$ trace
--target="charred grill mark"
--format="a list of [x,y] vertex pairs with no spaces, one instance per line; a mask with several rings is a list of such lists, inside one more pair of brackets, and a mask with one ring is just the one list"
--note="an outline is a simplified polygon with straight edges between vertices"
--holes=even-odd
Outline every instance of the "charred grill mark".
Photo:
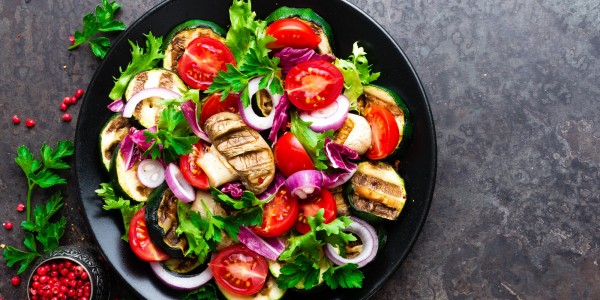
[[131,95],[133,95],[142,90],[145,88],[145,85],[148,80],[148,73],[146,72],[142,72],[138,74],[132,79],[135,83]]
[[354,203],[355,207],[359,210],[369,212],[376,215],[383,217],[387,219],[392,220],[396,219],[400,215],[400,211],[386,206],[380,203],[367,200],[362,198],[355,194],[353,195]]
[[340,129],[336,134],[334,140],[334,142],[340,144],[344,144],[349,135],[352,131],[354,127],[354,123],[350,118],[346,118],[346,120],[343,125]]
[[174,86],[174,73],[170,72],[162,72],[160,77],[159,80],[159,87],[167,89],[172,90]]

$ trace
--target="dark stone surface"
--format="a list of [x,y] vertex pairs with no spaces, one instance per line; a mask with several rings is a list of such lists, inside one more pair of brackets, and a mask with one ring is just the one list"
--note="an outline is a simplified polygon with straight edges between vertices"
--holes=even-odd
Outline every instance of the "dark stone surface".
[[[452,1],[351,0],[389,31],[413,63],[427,91],[435,120],[439,147],[436,191],[428,219],[420,237],[407,260],[374,299],[451,298],[552,299],[577,298],[600,299],[599,196],[600,131],[598,114],[600,97],[600,8],[597,1],[524,0],[486,1],[470,0]],[[76,122],[63,123],[59,106],[64,96],[72,95],[77,88],[85,88],[99,62],[84,48],[70,52],[66,50],[69,35],[81,26],[81,17],[95,7],[97,1],[50,0],[46,1],[4,0],[0,2],[0,75],[0,149],[0,222],[11,221],[17,226],[25,217],[15,209],[18,203],[26,200],[26,180],[14,162],[15,151],[21,143],[38,150],[43,141],[53,144],[60,139],[73,139]],[[69,221],[63,244],[93,244],[81,215],[73,185],[61,188],[67,202],[63,212]],[[0,298],[19,299],[25,298],[25,283],[14,289],[8,280],[17,272],[0,261]],[[124,1],[119,18],[130,24],[160,0]],[[11,232],[0,227],[0,244],[21,246],[23,232],[16,226]],[[37,126],[29,130],[23,125],[26,118],[36,119]],[[10,120],[15,113],[24,121],[16,127]],[[51,194],[34,194],[34,204]],[[76,121],[78,105],[68,108]],[[71,173],[65,171],[70,183],[74,181]]]

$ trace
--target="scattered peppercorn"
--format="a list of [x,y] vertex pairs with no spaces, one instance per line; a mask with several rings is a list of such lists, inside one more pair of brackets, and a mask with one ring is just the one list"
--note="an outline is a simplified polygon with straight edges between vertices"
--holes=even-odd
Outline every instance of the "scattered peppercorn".
[[72,35],[70,35],[69,38],[68,38],[72,45],[75,43],[75,37]]
[[65,111],[66,111],[68,107],[65,103],[61,103],[60,108],[60,110]]
[[69,105],[70,103],[70,97],[66,96],[68,97],[64,97],[63,99],[63,102],[62,103],[66,105]]
[[17,206],[17,211],[19,212],[23,212],[25,208],[25,205],[23,203],[19,203]]
[[30,128],[35,126],[36,123],[35,122],[33,119],[27,119],[26,122],[26,126]]
[[64,113],[62,116],[63,121],[68,122],[70,122],[72,119],[71,115],[67,113]]
[[82,98],[80,97],[84,94],[84,90],[82,89],[77,89],[75,92],[75,96],[77,99]]
[[11,284],[16,287],[17,286],[21,283],[21,281],[20,277],[16,276],[15,276],[11,278]]
[[15,124],[19,124],[21,121],[21,119],[16,115],[15,114],[12,118],[12,122]]
[[10,230],[13,228],[13,223],[11,222],[6,222],[2,225],[4,225],[5,229]]
[[71,96],[70,99],[69,104],[72,105],[77,103],[77,98],[75,96]]

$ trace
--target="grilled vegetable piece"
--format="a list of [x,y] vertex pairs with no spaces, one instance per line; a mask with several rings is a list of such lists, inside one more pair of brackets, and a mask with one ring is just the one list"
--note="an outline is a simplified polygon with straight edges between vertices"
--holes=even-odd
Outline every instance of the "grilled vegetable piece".
[[334,44],[332,31],[330,25],[320,16],[310,8],[294,8],[283,6],[271,13],[265,20],[269,24],[281,19],[294,18],[301,20],[311,27],[321,39],[321,41],[315,51],[322,54],[333,54],[333,49],[332,45]]
[[366,85],[363,94],[357,101],[362,112],[367,111],[367,107],[370,105],[374,105],[383,107],[389,110],[394,117],[399,129],[400,137],[396,150],[390,155],[393,156],[405,148],[412,135],[413,127],[411,116],[408,108],[397,93],[387,88],[375,85]]
[[157,188],[149,197],[146,208],[146,221],[149,235],[153,243],[172,258],[185,258],[184,254],[187,249],[188,242],[185,235],[177,235],[176,230],[179,225],[177,211],[177,207],[179,200],[168,187],[165,183]]
[[[152,88],[163,88],[171,90],[180,94],[188,89],[187,86],[176,73],[163,69],[150,69],[152,70],[143,71],[135,75],[133,79],[130,82],[125,92],[125,100],[129,100],[135,94],[143,89]],[[133,118],[143,127],[148,128],[157,124],[160,114],[165,107],[158,98],[147,98],[137,105],[133,114]]]
[[204,155],[197,159],[196,163],[200,166],[207,176],[209,181],[210,186],[217,187],[229,182],[233,181],[238,179],[239,177],[237,173],[224,157],[217,151],[213,144],[209,149]]
[[137,169],[140,162],[135,162],[133,166],[128,170],[124,159],[120,149],[116,149],[112,159],[109,171],[109,175],[112,179],[115,192],[125,198],[134,200],[138,202],[144,202],[148,200],[148,198],[154,189],[147,187],[140,182],[137,176]]
[[334,142],[344,145],[356,151],[360,155],[365,154],[371,145],[372,139],[371,128],[370,126],[364,117],[351,113],[349,113],[347,118],[342,127],[336,133]]
[[276,280],[272,276],[268,276],[267,280],[264,285],[262,289],[257,293],[249,296],[238,295],[228,291],[224,288],[217,284],[217,286],[225,299],[230,300],[277,300],[282,298],[287,290],[278,287]]
[[215,23],[208,21],[194,19],[185,22],[172,29],[165,40],[167,41],[165,51],[165,56],[163,60],[163,67],[168,70],[176,71],[179,60],[185,51],[185,49],[191,41],[199,37],[207,37],[216,39],[222,42],[226,41],[223,37],[227,33],[224,29]]
[[275,170],[274,157],[271,149],[259,133],[255,130],[246,125],[239,115],[227,112],[220,112],[208,118],[205,124],[205,130],[216,149],[229,163],[238,174],[245,187],[256,194],[262,193],[270,184],[274,178]]
[[391,165],[383,162],[377,162],[367,161],[359,164],[356,172],[345,187],[344,195],[351,206],[351,211],[360,218],[372,222],[376,222],[386,220],[396,220],[405,204],[407,197],[404,181],[396,172]]
[[[226,217],[227,213],[223,207],[219,203],[215,201],[211,193],[207,191],[197,190],[196,193],[196,199],[192,204],[190,210],[200,213],[203,218],[206,218],[206,208],[208,208],[212,215]],[[218,251],[231,245],[235,242],[233,240],[228,234],[223,234],[222,239],[218,244],[216,250]]]
[[102,129],[99,136],[100,153],[101,153],[102,162],[107,172],[109,171],[112,158],[119,144],[127,134],[132,126],[131,122],[127,119],[122,117],[121,114],[116,113],[108,120]]
[[165,268],[174,273],[179,274],[186,274],[191,272],[203,264],[196,258],[188,258],[180,259],[174,258],[170,258],[160,263],[165,267]]

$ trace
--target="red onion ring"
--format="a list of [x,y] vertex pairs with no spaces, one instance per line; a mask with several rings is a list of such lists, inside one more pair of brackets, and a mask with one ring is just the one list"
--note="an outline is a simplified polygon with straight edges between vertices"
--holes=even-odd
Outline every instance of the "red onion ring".
[[342,265],[350,263],[358,264],[358,268],[363,267],[374,259],[378,251],[379,243],[376,231],[370,224],[356,217],[349,217],[354,221],[344,229],[344,231],[351,232],[357,235],[363,243],[362,252],[357,256],[350,259],[340,256],[335,248],[331,244],[327,244],[325,248],[325,254],[331,261],[337,265]]
[[124,118],[131,118],[136,107],[140,102],[148,98],[154,97],[158,97],[164,99],[169,99],[178,98],[182,96],[180,94],[171,90],[163,88],[148,88],[140,91],[133,95],[126,103],[122,113]]
[[[253,111],[252,105],[248,105],[248,107],[243,107],[241,100],[239,104],[239,109],[241,117],[246,124],[255,130],[260,131],[268,129],[272,127],[274,122],[275,114],[276,109],[272,109],[268,116],[264,117],[260,117]],[[259,90],[259,82],[264,77],[258,77],[249,81],[247,87],[250,100]],[[278,94],[273,94],[267,89],[265,89],[272,99],[273,107],[276,108],[282,96]]]
[[149,159],[145,159],[140,162],[137,169],[137,176],[140,182],[145,186],[149,188],[156,188],[165,181],[165,168],[162,163],[156,160]]
[[185,203],[191,202],[195,200],[195,191],[193,187],[183,176],[178,166],[173,163],[170,163],[167,168],[165,174],[165,179],[169,187],[175,196],[180,200]]
[[211,270],[208,266],[205,270],[198,274],[192,275],[176,275],[170,271],[164,268],[161,262],[150,262],[150,266],[153,271],[160,280],[167,285],[173,288],[181,290],[191,290],[196,289],[204,285],[214,277]]
[[119,99],[114,101],[110,103],[107,107],[107,108],[113,112],[118,113],[122,113],[123,110],[125,105],[122,99],[122,98]]
[[349,100],[342,94],[331,104],[324,108],[312,111],[302,111],[299,116],[304,122],[312,122],[308,127],[316,132],[324,132],[328,130],[336,130],[342,127],[347,117],[350,106]]
[[303,170],[295,173],[290,176],[286,179],[285,184],[291,192],[291,194],[300,199],[305,199],[314,194],[318,194],[321,190],[321,187],[323,183],[323,179],[321,171],[311,170]]
[[238,238],[239,241],[253,251],[269,259],[273,260],[277,260],[280,255],[285,249],[286,245],[281,239],[277,237],[269,238],[261,237],[256,234],[250,229],[244,226],[241,226]]

